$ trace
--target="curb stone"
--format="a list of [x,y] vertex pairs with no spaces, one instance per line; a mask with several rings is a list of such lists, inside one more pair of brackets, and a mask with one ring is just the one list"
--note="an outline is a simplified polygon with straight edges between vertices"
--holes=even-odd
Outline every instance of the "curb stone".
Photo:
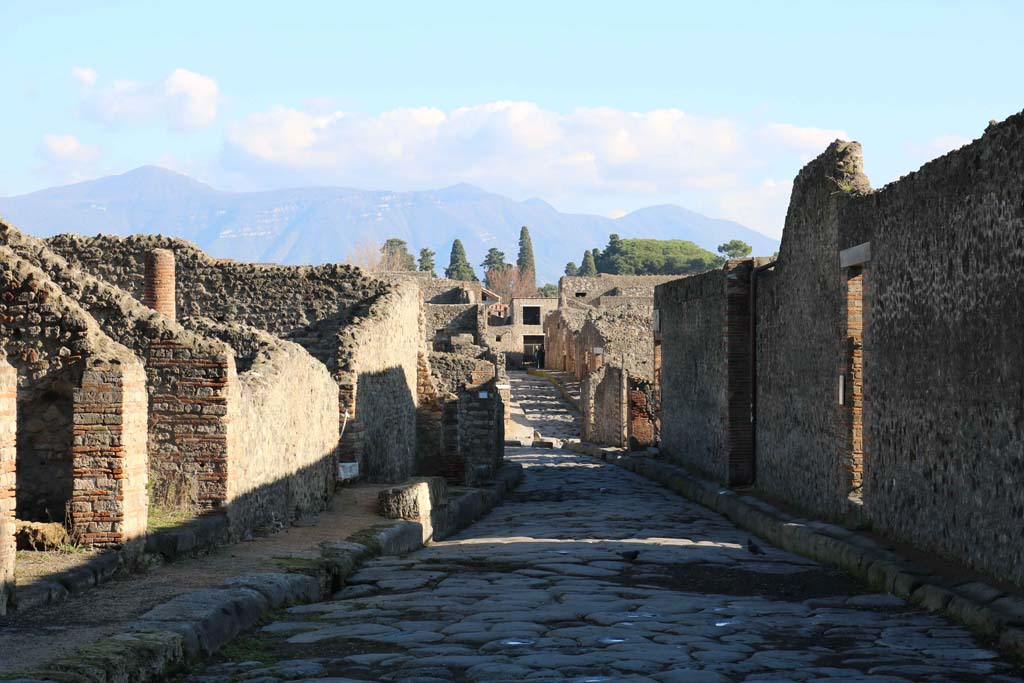
[[652,480],[677,493],[721,514],[735,523],[783,549],[841,569],[866,581],[872,588],[887,592],[933,612],[939,612],[998,642],[1002,649],[1015,658],[1024,659],[1024,598],[979,581],[956,583],[945,579],[883,547],[867,536],[834,524],[794,517],[757,498],[726,489],[679,466],[657,461],[648,456],[629,454],[619,448],[599,446],[575,440],[565,443],[564,448],[600,459]]
[[[9,683],[143,683],[165,679],[168,675],[187,668],[189,662],[211,654],[245,630],[255,625],[268,611],[282,607],[328,599],[363,562],[378,556],[406,554],[422,547],[423,526],[417,522],[399,521],[379,525],[346,540],[321,542],[316,558],[303,559],[306,566],[290,571],[257,573],[233,577],[220,587],[199,589],[176,597],[157,606],[126,625],[124,632],[83,647],[33,671],[0,673],[0,680]],[[524,472],[519,464],[506,464],[496,475],[492,486],[467,490],[463,495],[453,496],[444,509],[442,528],[435,527],[435,537],[439,540],[467,527],[503,500],[521,482]]]

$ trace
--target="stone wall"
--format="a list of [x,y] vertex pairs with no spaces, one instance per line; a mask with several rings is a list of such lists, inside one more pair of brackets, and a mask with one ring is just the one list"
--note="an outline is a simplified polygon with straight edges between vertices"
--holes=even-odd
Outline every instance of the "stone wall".
[[144,368],[132,352],[104,335],[96,322],[40,269],[5,246],[0,246],[0,333],[9,362],[18,370],[17,483],[17,513],[20,518],[38,521],[67,521],[77,539],[87,544],[110,545],[123,544],[139,536],[146,527],[146,401]]
[[207,334],[222,339],[241,353],[236,361],[247,370],[238,374],[237,392],[232,393],[233,418],[229,425],[227,511],[232,538],[242,538],[252,529],[285,527],[295,518],[319,512],[325,508],[333,489],[335,456],[339,438],[338,386],[327,368],[298,345],[278,339],[252,327],[219,323],[210,320],[192,318],[187,322]]
[[728,261],[724,268],[659,285],[655,291],[655,307],[658,312],[662,356],[659,387],[662,398],[662,448],[671,458],[696,468],[719,481],[733,486],[753,483],[753,429],[751,417],[750,279],[753,260]]
[[409,282],[415,284],[420,291],[422,302],[432,304],[477,304],[483,302],[482,287],[481,282],[463,281],[434,277],[428,273],[416,272],[387,272],[385,273],[374,273],[375,277],[389,283]]
[[210,257],[190,242],[158,235],[130,237],[59,235],[46,240],[50,248],[75,265],[103,280],[122,288],[141,301],[145,295],[145,262],[147,253],[155,249],[165,249],[174,253],[177,282],[177,311],[180,316],[205,316],[218,320],[250,325],[279,336],[284,336],[384,293],[389,288],[384,282],[369,277],[353,266],[331,264],[319,266],[281,266],[269,264],[238,263]]
[[493,479],[503,460],[504,442],[504,406],[493,379],[470,390],[461,392],[458,398],[458,434],[459,454],[463,462],[463,484],[469,486],[478,486]]
[[[235,375],[231,349],[225,344],[190,331],[145,306],[123,290],[73,266],[50,250],[44,241],[23,234],[11,226],[0,222],[0,239],[20,257],[40,268],[98,323],[103,333],[132,350],[145,363],[149,396],[148,445],[150,479],[150,504],[169,509],[189,508],[206,511],[220,509],[226,502],[228,398]],[[53,414],[49,408],[38,409],[26,407],[24,414],[34,421],[41,414]],[[53,435],[62,430],[50,430]]]
[[[485,344],[498,352],[504,353],[508,364],[514,368],[522,368],[526,362],[533,362],[534,352],[527,349],[527,337],[545,337],[545,320],[557,309],[558,299],[551,297],[528,297],[515,299],[502,309],[508,310],[506,317],[488,316],[488,323],[484,330]],[[538,309],[537,323],[528,322],[524,310],[528,307]]]
[[582,435],[584,440],[597,444],[621,447],[628,446],[627,374],[621,367],[610,365],[603,365],[583,378],[581,385]]
[[13,594],[16,551],[15,534],[16,479],[16,408],[17,372],[6,360],[4,352],[0,348],[0,616],[6,615],[9,598]]
[[570,303],[569,305],[561,306],[544,319],[545,346],[545,368],[550,369],[569,372],[578,377],[581,373],[580,367],[577,357],[577,346],[576,339],[585,321],[589,307]]
[[480,313],[478,304],[436,304],[428,303],[424,305],[425,331],[427,342],[434,350],[441,351],[450,350],[452,337],[461,334],[472,334],[474,342],[479,341],[479,323]]
[[758,367],[757,418],[758,487],[826,517],[860,520],[879,532],[1024,585],[1024,547],[1013,541],[1024,524],[1024,490],[1017,484],[1024,476],[1024,376],[1020,372],[1024,350],[1021,272],[1024,268],[1024,208],[1019,192],[1024,183],[1024,114],[991,126],[980,140],[938,159],[879,191],[871,192],[863,175],[859,144],[838,142],[802,170],[795,183],[777,267],[757,280]]
[[683,277],[679,275],[616,275],[601,273],[595,276],[563,276],[559,282],[559,306],[564,307],[568,301],[594,306],[599,305],[601,297],[619,297],[640,298],[650,300],[653,296],[654,288],[659,284]]
[[417,438],[418,362],[423,342],[420,295],[416,287],[399,283],[377,298],[354,309],[347,325],[340,329],[334,376],[340,387],[340,410],[349,415],[341,443],[340,458],[359,462],[362,476],[372,482],[398,482],[413,475],[416,464]]

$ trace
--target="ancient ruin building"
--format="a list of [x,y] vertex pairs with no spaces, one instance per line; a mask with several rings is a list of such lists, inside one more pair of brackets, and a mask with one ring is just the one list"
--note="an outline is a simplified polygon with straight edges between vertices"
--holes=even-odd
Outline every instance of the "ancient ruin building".
[[[490,297],[477,283],[453,283],[433,278],[373,278],[350,266],[288,267],[213,259],[188,242],[157,236],[116,237],[63,235],[41,241],[0,222],[0,350],[8,359],[0,370],[0,464],[0,605],[8,606],[14,521],[64,523],[79,544],[118,547],[130,559],[148,534],[148,516],[223,520],[203,537],[212,544],[247,537],[254,529],[277,526],[323,509],[333,492],[340,461],[364,480],[392,483],[423,471],[441,470],[456,484],[485,482],[501,464],[503,437],[503,363],[479,342],[477,307]],[[468,341],[460,329],[445,337],[427,323],[443,308],[471,308]],[[457,355],[470,363],[453,370],[443,357],[432,374],[431,355]],[[433,409],[449,417],[431,426],[423,415]],[[454,337],[460,342],[435,352],[436,344]]]
[[818,517],[870,526],[875,531],[1018,583],[1024,583],[1024,551],[1016,539],[1024,522],[1024,500],[1019,483],[1024,472],[1024,377],[1019,370],[1024,353],[1021,272],[1024,266],[1024,114],[990,126],[981,138],[874,192],[869,188],[858,143],[837,141],[797,175],[777,261],[732,262],[723,270],[660,286],[657,297],[660,336],[663,447],[671,456],[726,483],[747,484]]
[[487,320],[486,342],[492,349],[504,353],[509,367],[522,368],[526,364],[534,364],[539,350],[545,347],[544,319],[557,308],[558,298],[549,297],[526,297],[514,299],[505,306],[501,314],[496,314],[493,305]]
[[652,446],[657,440],[657,402],[654,390],[655,356],[650,340],[654,322],[654,290],[657,285],[674,280],[680,276],[618,275],[600,274],[596,276],[566,276],[560,279],[559,307],[544,319],[546,368],[567,372],[581,382],[580,403],[583,437],[591,442],[624,447]]

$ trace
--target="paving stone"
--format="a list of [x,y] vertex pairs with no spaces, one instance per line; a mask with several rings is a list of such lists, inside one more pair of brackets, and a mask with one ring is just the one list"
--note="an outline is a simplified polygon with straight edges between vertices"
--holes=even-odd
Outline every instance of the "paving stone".
[[[332,600],[288,609],[287,617],[263,627],[263,636],[277,638],[285,660],[247,673],[289,681],[393,681],[427,683],[473,682],[704,683],[860,682],[865,683],[1024,683],[1017,670],[944,616],[926,611],[947,605],[955,594],[910,582],[904,589],[915,589],[912,606],[758,539],[769,556],[752,556],[746,549],[747,534],[724,518],[622,468],[559,448],[508,448],[507,458],[524,466],[525,479],[504,504],[469,529],[403,557],[395,556],[369,561]],[[513,393],[526,391],[525,414],[546,425],[547,383],[514,384]],[[991,607],[1016,620],[1020,606],[978,585],[958,589],[992,599]],[[241,670],[218,670],[212,666],[196,674],[239,679]],[[575,417],[565,412],[554,421],[571,428]],[[309,660],[311,647],[324,660]],[[639,551],[631,562],[620,553]]]

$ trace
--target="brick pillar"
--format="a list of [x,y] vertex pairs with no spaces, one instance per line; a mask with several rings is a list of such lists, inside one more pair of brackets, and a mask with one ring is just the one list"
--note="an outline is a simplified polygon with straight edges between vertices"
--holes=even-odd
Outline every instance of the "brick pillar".
[[153,309],[173,320],[176,318],[175,261],[174,253],[170,250],[164,249],[153,249],[146,252],[145,257],[144,288],[143,303]]
[[15,369],[7,363],[0,350],[0,616],[5,614],[9,597],[13,591],[16,550],[14,537],[15,527],[16,427],[16,390],[17,374]]
[[85,545],[118,546],[143,537],[147,523],[147,407],[146,376],[141,364],[125,364],[106,361],[90,361],[79,388],[74,389],[73,492],[71,502],[71,523],[74,533]]

